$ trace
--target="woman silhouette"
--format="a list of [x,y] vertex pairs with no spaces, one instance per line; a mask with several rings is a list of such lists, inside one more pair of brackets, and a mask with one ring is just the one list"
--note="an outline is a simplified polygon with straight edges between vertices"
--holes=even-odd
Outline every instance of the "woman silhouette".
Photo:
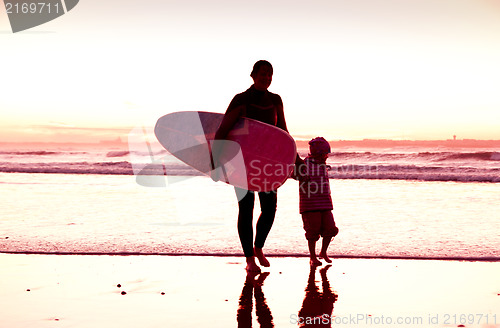
[[[272,81],[273,67],[268,61],[261,60],[256,62],[250,75],[255,83],[247,90],[235,96],[230,103],[215,137],[216,140],[224,140],[239,118],[244,117],[254,119],[280,128],[288,132],[284,115],[282,98],[278,95],[267,91]],[[253,238],[253,213],[255,198],[254,192],[239,188],[235,188],[238,200],[239,211],[238,218],[238,233],[247,264],[246,271],[261,272],[260,267],[256,264],[255,257],[263,267],[271,266],[264,255],[262,249],[273,224],[277,205],[277,191],[258,192],[261,209],[261,213],[256,226],[255,244]],[[217,159],[220,149],[213,149],[214,163]]]

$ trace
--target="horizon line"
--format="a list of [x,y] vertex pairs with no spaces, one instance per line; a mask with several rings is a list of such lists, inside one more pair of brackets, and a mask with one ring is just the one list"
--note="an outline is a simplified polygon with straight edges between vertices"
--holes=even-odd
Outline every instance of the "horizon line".
[[[451,142],[499,142],[500,144],[500,139],[476,139],[472,138],[454,139],[396,139],[374,138],[366,138],[362,139],[331,139],[327,142],[393,142],[444,142],[442,141]],[[91,140],[83,142],[83,141],[66,142],[50,141],[1,141],[0,139],[0,144],[80,144],[84,145],[91,144],[101,145],[118,144],[127,144],[127,142],[123,141],[119,137],[113,140],[108,139],[106,140],[91,141]],[[306,136],[296,137],[295,140],[297,142],[307,142],[309,141]]]

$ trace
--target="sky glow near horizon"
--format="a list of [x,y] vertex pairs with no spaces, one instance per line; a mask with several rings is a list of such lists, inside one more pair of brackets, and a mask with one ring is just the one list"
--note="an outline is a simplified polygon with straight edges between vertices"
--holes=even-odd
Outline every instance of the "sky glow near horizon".
[[0,11],[0,58],[3,64],[0,82],[0,141],[88,141],[123,137],[135,126],[153,126],[160,116],[180,110],[197,110],[224,112],[233,96],[247,89],[252,83],[249,74],[254,61],[268,59],[274,65],[274,80],[269,90],[283,97],[288,128],[293,136],[321,135],[331,139],[442,139],[453,138],[500,139],[500,2],[493,0],[446,0],[258,1],[112,1],[82,0],[73,10],[57,19],[24,32],[12,33],[3,5]]

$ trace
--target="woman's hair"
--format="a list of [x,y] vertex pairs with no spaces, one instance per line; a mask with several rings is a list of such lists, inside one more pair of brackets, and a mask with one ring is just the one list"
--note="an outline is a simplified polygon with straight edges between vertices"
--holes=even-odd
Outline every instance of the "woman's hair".
[[253,69],[250,75],[252,77],[258,73],[261,67],[268,67],[271,69],[271,73],[273,73],[273,68],[270,62],[269,62],[265,60],[259,60],[254,64]]

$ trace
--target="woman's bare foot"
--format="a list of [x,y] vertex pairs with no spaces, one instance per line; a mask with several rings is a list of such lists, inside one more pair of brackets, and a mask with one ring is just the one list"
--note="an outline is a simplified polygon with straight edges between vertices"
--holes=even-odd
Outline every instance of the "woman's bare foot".
[[260,273],[261,271],[260,267],[255,263],[255,257],[253,256],[251,257],[247,257],[246,261],[247,263],[247,264],[246,268],[247,272],[256,273]]
[[316,258],[311,258],[310,261],[310,265],[313,266],[321,266],[322,264],[323,263]]
[[319,256],[328,263],[332,263],[332,261],[328,256],[326,252],[321,252]]
[[270,267],[270,263],[269,262],[265,257],[263,253],[261,248],[254,248],[254,253],[256,258],[258,259],[260,264],[265,267]]

